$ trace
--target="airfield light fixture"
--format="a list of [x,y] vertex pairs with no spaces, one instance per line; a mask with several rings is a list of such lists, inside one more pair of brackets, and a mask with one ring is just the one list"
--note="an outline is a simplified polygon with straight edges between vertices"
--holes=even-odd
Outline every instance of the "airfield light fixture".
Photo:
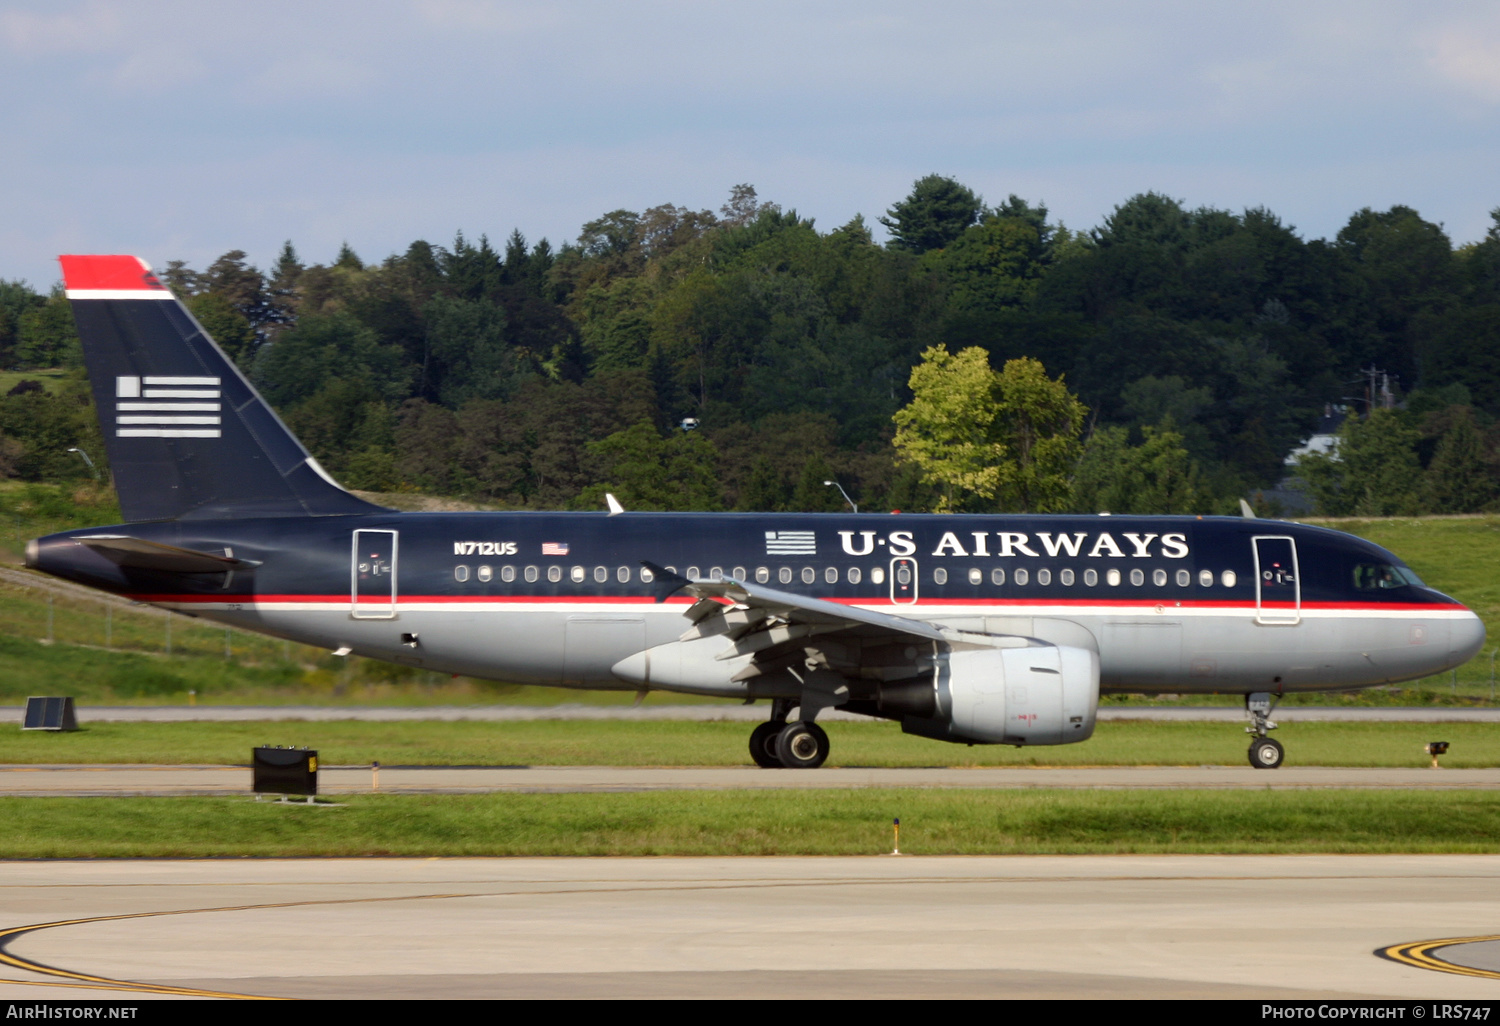
[[99,478],[99,473],[97,467],[87,453],[87,452],[77,447],[71,447],[64,451],[78,453],[89,469],[96,482]]
[[844,499],[851,507],[852,511],[857,514],[859,510],[857,506],[838,482],[834,480],[824,480],[823,485],[837,488]]

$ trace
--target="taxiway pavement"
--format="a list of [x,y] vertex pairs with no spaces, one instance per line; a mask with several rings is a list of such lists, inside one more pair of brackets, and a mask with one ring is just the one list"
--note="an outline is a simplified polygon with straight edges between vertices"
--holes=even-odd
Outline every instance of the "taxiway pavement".
[[[1470,769],[1291,767],[1267,770],[1230,766],[899,768],[825,767],[812,772],[748,767],[434,767],[382,766],[377,779],[371,767],[324,767],[319,768],[318,792],[324,795],[370,793],[603,792],[686,790],[865,788],[880,787],[1110,789],[1353,789],[1500,790],[1500,768]],[[0,796],[250,795],[251,773],[249,766],[38,765],[0,765]]]
[[[11,862],[0,864],[0,997],[22,999],[234,995],[366,998],[631,997],[1364,998],[1496,999],[1500,979],[1450,975],[1379,957],[1379,948],[1427,939],[1492,935],[1500,921],[1500,857],[1494,856],[1186,856],[329,860]],[[1480,941],[1473,964],[1493,956]]]
[[[78,709],[79,722],[230,722],[354,720],[380,722],[421,721],[459,721],[504,722],[541,720],[708,721],[762,722],[769,716],[767,704],[749,706],[724,702],[686,705],[590,705],[575,703],[546,706],[508,705],[468,706],[83,706]],[[1500,708],[1442,707],[1346,707],[1282,706],[1273,713],[1277,723],[1320,722],[1408,722],[1431,723],[1475,722],[1500,724]],[[1243,709],[1229,706],[1104,706],[1097,711],[1100,721],[1214,722],[1243,723],[1248,719]],[[872,722],[867,717],[830,708],[819,715],[820,721]],[[25,707],[0,705],[0,723],[22,721]]]

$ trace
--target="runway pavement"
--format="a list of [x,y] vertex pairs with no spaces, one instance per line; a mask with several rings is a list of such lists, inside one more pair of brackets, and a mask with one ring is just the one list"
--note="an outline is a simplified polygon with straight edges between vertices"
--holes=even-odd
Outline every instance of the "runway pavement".
[[[0,863],[0,997],[21,999],[236,995],[366,998],[633,997],[1090,998],[1411,998],[1493,1000],[1500,994],[1493,949],[1500,912],[1500,856],[1085,856],[1081,857],[104,861]],[[1488,976],[1457,975],[1418,967],[1422,958],[1483,973]],[[1475,937],[1467,946],[1423,947],[1421,941]],[[1414,954],[1404,962],[1376,954],[1397,945]]]
[[[1347,789],[1500,790],[1500,768],[1466,769],[1287,767],[1272,770],[1216,765],[1178,767],[1079,767],[887,768],[827,767],[812,771],[768,770],[750,767],[380,767],[378,789],[381,793],[606,792],[683,790],[863,788],[878,787],[1110,789]],[[119,765],[30,766],[0,765],[0,796],[250,795],[252,777],[248,766],[159,766]],[[319,792],[325,796],[373,792],[377,782],[370,766],[319,768]]]
[[[474,706],[142,706],[83,706],[78,709],[79,722],[208,722],[353,720],[385,722],[414,721],[462,721],[501,722],[539,720],[714,721],[761,722],[769,716],[766,703],[749,706],[724,702],[683,705],[591,705],[572,703],[548,706],[502,705]],[[1280,723],[1317,722],[1476,722],[1500,724],[1500,708],[1435,707],[1339,707],[1287,706],[1276,709],[1274,719]],[[1244,709],[1228,706],[1105,706],[1099,707],[1098,718],[1104,722],[1137,720],[1247,723]],[[871,722],[867,717],[832,709],[820,713],[820,721]],[[0,723],[23,721],[24,707],[0,705]]]

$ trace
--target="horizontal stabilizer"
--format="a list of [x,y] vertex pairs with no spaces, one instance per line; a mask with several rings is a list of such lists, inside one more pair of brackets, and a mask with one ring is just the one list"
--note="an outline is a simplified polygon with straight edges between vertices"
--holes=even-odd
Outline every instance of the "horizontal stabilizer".
[[257,561],[243,560],[224,555],[183,548],[126,536],[82,536],[78,541],[121,567],[143,569],[172,573],[222,573],[238,570],[250,570],[261,564]]

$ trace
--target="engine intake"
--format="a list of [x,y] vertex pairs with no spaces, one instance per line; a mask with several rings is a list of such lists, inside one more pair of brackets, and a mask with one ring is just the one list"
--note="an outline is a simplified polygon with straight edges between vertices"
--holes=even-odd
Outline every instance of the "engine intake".
[[956,645],[939,657],[933,689],[936,716],[906,716],[902,721],[904,732],[961,743],[992,743],[1022,745],[1049,745],[1073,743],[1088,739],[1094,731],[1099,693],[1099,659],[1094,651],[1077,647],[1040,645],[1000,648]]

